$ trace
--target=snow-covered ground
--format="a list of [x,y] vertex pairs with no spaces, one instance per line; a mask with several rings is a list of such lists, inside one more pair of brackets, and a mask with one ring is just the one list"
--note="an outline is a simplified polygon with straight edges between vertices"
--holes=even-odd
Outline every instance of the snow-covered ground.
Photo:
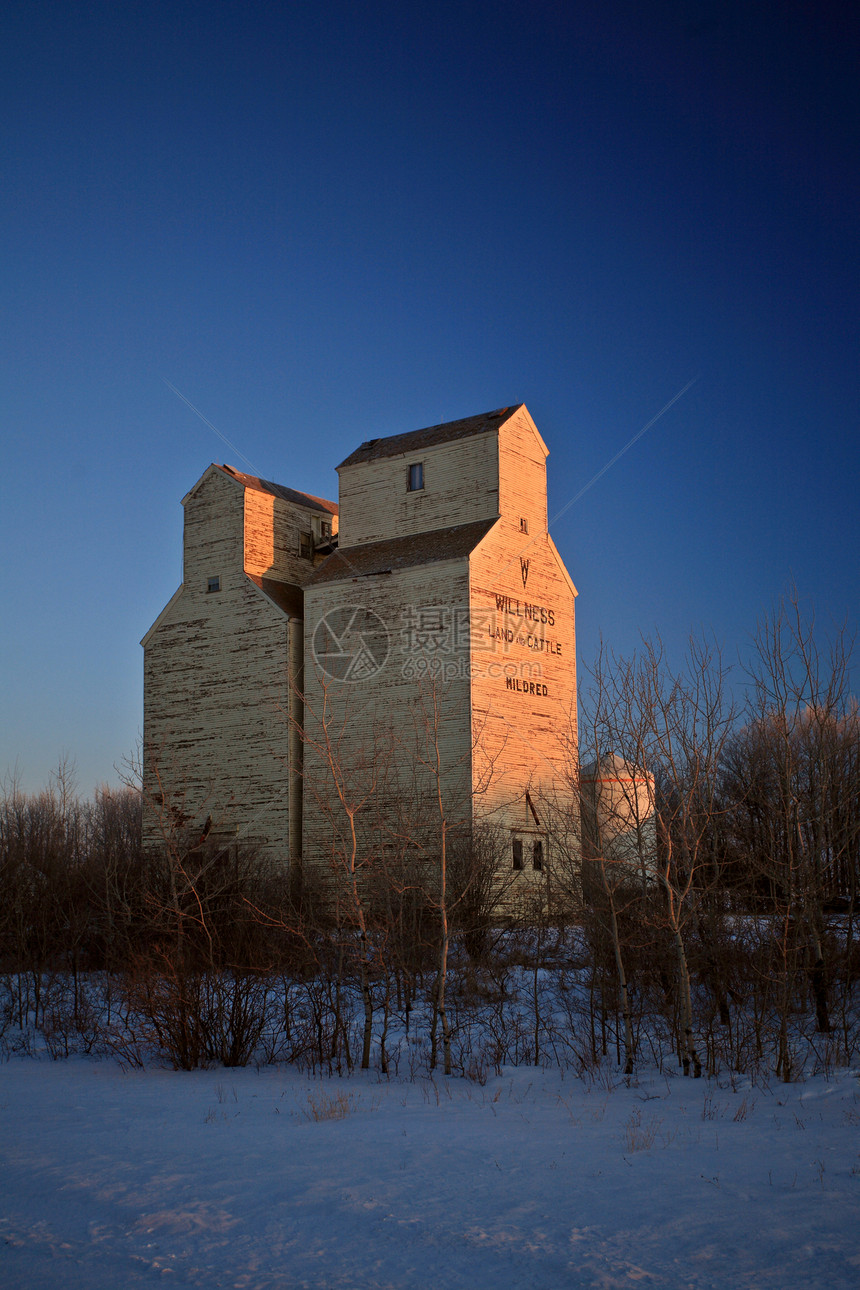
[[860,1084],[856,1071],[788,1086],[641,1076],[629,1086],[608,1072],[588,1081],[558,1072],[512,1067],[482,1085],[463,1079],[382,1080],[376,1075],[315,1081],[288,1067],[178,1072],[155,1069],[125,1073],[113,1062],[76,1058],[63,1062],[17,1058],[0,1065],[0,1202],[0,1285],[97,1290],[155,1283],[210,1287],[421,1287],[536,1290],[543,1287],[852,1287],[860,1285]]

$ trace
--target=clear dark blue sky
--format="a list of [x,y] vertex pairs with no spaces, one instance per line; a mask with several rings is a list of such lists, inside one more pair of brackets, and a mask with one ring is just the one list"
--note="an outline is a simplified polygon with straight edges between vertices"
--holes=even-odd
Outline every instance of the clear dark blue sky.
[[74,758],[85,794],[134,748],[141,721],[141,637],[181,580],[181,498],[213,459],[245,466],[163,383],[168,379],[233,442],[258,473],[310,492],[336,498],[335,465],[360,442],[524,400],[550,448],[550,514],[557,512],[694,375],[700,379],[552,528],[577,587],[580,656],[589,659],[600,634],[623,652],[656,627],[674,648],[694,625],[711,627],[731,657],[792,576],[823,618],[859,619],[858,176],[860,108],[857,5],[665,2],[399,3],[52,3],[6,0],[0,30],[2,153],[2,612],[0,774],[18,764],[23,787],[38,788],[64,750]]

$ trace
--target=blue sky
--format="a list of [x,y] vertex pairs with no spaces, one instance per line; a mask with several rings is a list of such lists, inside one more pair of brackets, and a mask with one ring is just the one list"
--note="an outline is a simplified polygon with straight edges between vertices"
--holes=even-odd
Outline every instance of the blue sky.
[[335,466],[361,441],[524,401],[549,445],[550,514],[556,513],[694,375],[699,380],[552,528],[578,589],[579,655],[588,661],[600,636],[623,652],[656,628],[674,649],[694,626],[711,628],[731,659],[792,577],[824,621],[858,618],[858,202],[860,17],[855,7],[661,2],[650,4],[475,3],[395,4],[6,3],[0,26],[3,278],[0,686],[0,775],[17,765],[23,788],[38,788],[64,752],[75,759],[82,792],[117,778],[113,766],[132,752],[142,720],[141,637],[181,580],[181,498],[213,459],[245,466],[164,384],[170,380],[263,475],[310,492],[336,498]]

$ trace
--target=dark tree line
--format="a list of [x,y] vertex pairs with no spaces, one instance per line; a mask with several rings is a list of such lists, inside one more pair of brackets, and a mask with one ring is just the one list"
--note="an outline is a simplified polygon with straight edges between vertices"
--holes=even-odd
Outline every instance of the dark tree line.
[[62,768],[47,791],[27,796],[9,786],[0,800],[0,1029],[36,1027],[67,1037],[73,1032],[131,1062],[158,1051],[177,1066],[285,1059],[334,1072],[373,1065],[390,1072],[415,1038],[426,1045],[424,1068],[468,1072],[509,1061],[563,1061],[584,1068],[611,1057],[627,1072],[674,1049],[682,1073],[769,1069],[790,1080],[809,1062],[853,1061],[858,1049],[856,892],[860,865],[860,712],[850,690],[850,648],[843,632],[823,644],[792,600],[758,628],[745,697],[729,693],[727,670],[714,648],[692,641],[683,664],[673,669],[660,642],[646,640],[630,660],[601,651],[585,689],[577,763],[569,773],[582,794],[581,820],[558,819],[542,881],[519,910],[510,899],[510,841],[497,833],[470,831],[443,798],[434,727],[418,760],[440,792],[425,811],[398,781],[399,812],[382,806],[373,786],[390,776],[390,764],[376,752],[364,768],[335,766],[343,790],[331,810],[331,874],[299,883],[271,860],[176,817],[160,848],[142,852],[141,797],[136,788],[100,789],[91,802],[80,802]]
[[712,646],[692,640],[682,666],[671,668],[661,642],[646,640],[631,660],[600,652],[581,729],[583,761],[589,751],[602,772],[587,782],[613,785],[584,804],[586,920],[609,945],[624,1027],[627,1066],[635,1055],[631,991],[656,987],[673,1010],[675,1038],[683,1070],[697,1075],[702,1068],[701,1038],[710,1068],[721,1058],[738,1063],[740,1047],[750,1047],[756,1061],[771,1052],[777,1073],[788,1080],[796,1071],[803,1033],[822,1050],[849,1060],[855,1046],[856,914],[860,840],[860,714],[850,690],[850,640],[839,630],[823,642],[793,597],[760,624],[746,672],[746,698],[729,697],[726,666]]

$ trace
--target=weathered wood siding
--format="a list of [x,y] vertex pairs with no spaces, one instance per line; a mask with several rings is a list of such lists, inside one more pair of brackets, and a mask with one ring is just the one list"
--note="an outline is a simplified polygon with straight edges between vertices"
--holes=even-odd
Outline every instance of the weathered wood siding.
[[[200,829],[210,816],[213,836],[251,843],[286,860],[289,831],[287,768],[289,760],[287,654],[288,618],[247,578],[244,571],[245,489],[216,470],[207,473],[185,503],[184,574],[183,586],[144,641],[144,734],[145,842],[157,846],[174,825],[171,807],[185,814],[190,825]],[[220,592],[206,591],[210,577],[220,577]]]
[[[351,844],[347,810],[331,796],[335,778],[374,820],[358,843],[370,853],[387,831],[403,828],[403,803],[417,833],[433,814],[424,764],[438,750],[452,824],[481,824],[496,840],[505,905],[521,903],[536,894],[546,903],[577,884],[569,860],[577,853],[578,803],[571,789],[576,758],[575,590],[547,532],[546,449],[527,412],[521,408],[496,433],[473,436],[392,458],[379,458],[341,470],[341,537],[359,545],[496,517],[501,501],[501,516],[467,559],[442,563],[429,563],[406,571],[350,579],[305,590],[306,671],[305,862],[311,868],[346,855]],[[350,604],[374,610],[389,628],[393,648],[385,667],[369,680],[351,686],[327,680],[312,663],[315,626],[329,613]],[[424,462],[424,494],[407,493],[407,468],[415,459]],[[513,838],[523,841],[525,863],[510,885]],[[536,840],[543,845],[543,867],[532,865]],[[329,725],[323,738],[319,713],[325,706]]]
[[527,520],[530,535],[544,534],[547,530],[547,506],[546,461],[548,452],[527,410],[523,407],[501,425],[499,433],[499,477],[500,513],[506,527],[512,523],[518,530],[521,517]]
[[[319,517],[319,513],[293,505],[272,494],[251,488],[245,488],[245,567],[248,573],[301,586],[313,572],[313,560],[300,556],[300,534],[312,532],[313,520]],[[337,532],[337,516],[324,515],[324,519],[333,523]]]
[[[500,463],[501,518],[472,554],[470,593],[473,622],[472,717],[475,745],[473,776],[476,817],[486,816],[502,826],[508,841],[506,865],[511,870],[513,838],[522,841],[524,869],[515,875],[515,892],[526,895],[530,886],[544,890],[549,882],[575,887],[577,877],[569,872],[578,834],[577,800],[570,787],[575,778],[576,742],[575,590],[546,530],[546,451],[524,410],[501,428]],[[544,869],[535,872],[531,861],[534,841],[544,839]]]
[[[340,544],[346,546],[411,535],[497,516],[499,507],[498,436],[494,433],[482,433],[449,443],[341,468],[339,472],[340,508]],[[407,489],[409,465],[421,462],[424,467],[424,489],[412,492]]]
[[[216,836],[242,838],[284,858],[301,843],[305,872],[328,879],[346,860],[352,845],[351,814],[357,829],[358,860],[366,873],[385,870],[386,856],[429,855],[443,817],[449,829],[484,824],[498,839],[500,888],[514,880],[503,901],[552,900],[551,881],[571,888],[569,859],[577,850],[577,799],[571,789],[576,757],[575,590],[547,531],[546,446],[522,406],[493,429],[430,445],[424,433],[420,448],[341,467],[340,554],[312,586],[315,562],[301,554],[300,534],[314,531],[314,512],[212,467],[185,500],[184,584],[145,638],[145,786],[150,799],[145,826],[148,842],[159,842],[174,806],[199,828],[209,816]],[[362,615],[370,611],[383,626],[357,676],[331,675],[323,658],[326,623],[361,651]],[[300,612],[304,619],[304,742],[299,748],[295,728],[303,707],[289,678],[301,674]],[[423,546],[407,543],[380,557],[367,544],[437,534]],[[419,462],[424,466],[424,489],[408,491],[408,467]],[[523,842],[523,870],[511,875],[513,839]],[[274,579],[274,603],[250,579]],[[544,845],[542,868],[531,863],[538,840]],[[210,578],[220,578],[220,591],[207,590]],[[378,655],[381,636],[388,642],[384,661]],[[366,555],[349,565],[350,548]]]
[[[470,816],[471,738],[467,644],[456,636],[451,614],[456,609],[464,622],[468,606],[468,561],[457,559],[388,574],[350,579],[305,590],[305,635],[304,864],[308,874],[327,880],[332,871],[340,872],[351,845],[347,806],[355,806],[360,862],[368,869],[419,845],[440,822],[436,775],[437,757],[443,809],[448,825],[464,825]],[[351,606],[373,611],[387,628],[389,651],[385,663],[374,675],[352,682],[332,679],[317,660],[320,624]],[[345,801],[339,802],[335,784],[341,785]]]

